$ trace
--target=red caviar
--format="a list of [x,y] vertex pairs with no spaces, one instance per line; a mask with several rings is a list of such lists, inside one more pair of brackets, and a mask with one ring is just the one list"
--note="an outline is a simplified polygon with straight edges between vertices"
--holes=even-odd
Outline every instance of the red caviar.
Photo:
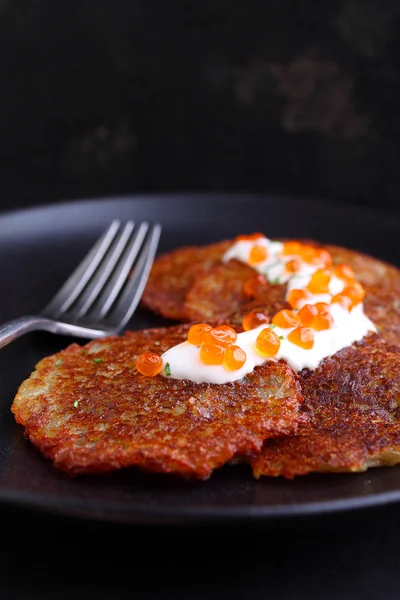
[[314,345],[314,341],[315,337],[314,333],[312,329],[307,327],[299,327],[290,332],[288,336],[288,340],[292,343],[304,349],[311,349]]
[[191,344],[199,346],[203,343],[204,334],[211,330],[213,328],[209,325],[204,323],[199,323],[191,326],[188,332],[187,341]]
[[237,339],[237,332],[231,327],[227,325],[222,325],[217,327],[216,328],[217,331],[226,332],[223,334],[229,337],[231,343],[233,344]]
[[318,314],[318,309],[316,305],[308,304],[306,304],[299,310],[298,315],[301,325],[306,326],[310,326],[312,323],[314,319]]
[[326,330],[332,328],[334,324],[334,321],[332,315],[328,312],[321,312],[316,316],[312,322],[312,328],[318,331]]
[[215,328],[205,332],[203,339],[203,345],[216,345],[221,347],[226,348],[232,344],[232,332],[236,335],[234,342],[237,336],[236,332],[230,328],[227,328],[232,331],[229,331],[219,328]]
[[244,350],[238,346],[232,345],[226,349],[223,361],[223,365],[229,370],[233,371],[237,370],[241,368],[245,362],[247,357]]
[[236,242],[245,241],[254,241],[260,238],[265,238],[264,234],[259,232],[256,232],[252,234],[243,234],[239,235],[235,238]]
[[260,332],[256,340],[255,346],[256,350],[261,356],[266,357],[271,357],[276,355],[280,347],[280,340],[274,331],[267,327]]
[[342,295],[350,298],[353,307],[362,302],[364,298],[365,294],[365,290],[358,282],[354,281],[354,282],[345,287],[343,291],[342,290]]
[[337,294],[332,298],[331,303],[339,303],[343,309],[350,311],[353,308],[351,299],[347,296],[342,295],[344,294]]
[[260,274],[256,274],[245,282],[243,286],[243,290],[244,294],[248,297],[254,297],[258,295],[266,287],[268,283],[267,279],[264,275]]
[[296,241],[289,241],[284,243],[282,254],[287,256],[288,255],[300,255],[302,244]]
[[297,309],[305,302],[309,303],[313,297],[309,291],[300,289],[294,289],[289,292],[288,298],[288,302],[292,308]]
[[355,277],[354,271],[353,271],[349,265],[345,264],[338,264],[333,269],[335,276],[342,280],[346,281],[353,281]]
[[283,309],[276,313],[272,319],[272,323],[277,326],[283,328],[289,328],[298,326],[300,324],[300,320],[298,315],[292,311],[287,309]]
[[224,358],[226,350],[226,346],[221,345],[214,343],[203,343],[200,349],[200,357],[203,363],[207,365],[219,365],[223,363]]
[[329,312],[329,304],[323,302],[319,302],[314,305],[319,313],[324,312]]
[[307,286],[307,290],[314,294],[320,294],[329,293],[329,285],[331,278],[331,272],[326,269],[319,269],[314,272],[312,276],[310,281]]
[[146,376],[154,376],[160,373],[163,368],[163,362],[162,358],[157,353],[146,352],[139,355],[136,360],[136,369],[142,374]]
[[249,253],[249,263],[252,264],[256,264],[262,262],[266,259],[268,255],[267,248],[264,246],[258,245],[254,245],[251,249]]
[[296,259],[289,260],[285,265],[286,270],[290,273],[295,273],[301,270],[301,263],[300,259],[294,258]]
[[252,311],[245,315],[242,321],[242,325],[244,330],[246,331],[257,328],[261,325],[265,324],[269,324],[270,320],[267,314],[260,312],[256,311]]

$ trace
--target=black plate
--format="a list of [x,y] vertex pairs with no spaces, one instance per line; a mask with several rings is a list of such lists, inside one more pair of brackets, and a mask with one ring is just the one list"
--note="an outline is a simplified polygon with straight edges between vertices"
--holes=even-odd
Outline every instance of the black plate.
[[[10,406],[19,384],[30,374],[36,362],[46,355],[56,352],[76,340],[42,333],[28,334],[1,350],[0,375],[0,498],[5,501],[64,515],[129,523],[174,523],[272,518],[362,507],[400,500],[400,467],[372,469],[363,474],[313,475],[298,478],[293,481],[265,478],[255,481],[247,465],[224,467],[215,472],[208,481],[191,483],[177,481],[167,476],[147,474],[129,469],[103,476],[84,476],[73,479],[57,471],[24,439],[22,428],[16,424],[10,411]],[[400,253],[397,234],[398,220],[389,214],[300,199],[237,195],[191,195],[97,199],[19,211],[0,216],[0,280],[3,284],[0,299],[0,320],[4,321],[23,314],[33,314],[41,309],[69,274],[112,218],[159,221],[164,225],[159,252],[186,244],[202,244],[261,229],[268,237],[301,236],[339,244],[370,253],[400,265]],[[137,310],[128,328],[135,329],[162,324],[164,320]]]

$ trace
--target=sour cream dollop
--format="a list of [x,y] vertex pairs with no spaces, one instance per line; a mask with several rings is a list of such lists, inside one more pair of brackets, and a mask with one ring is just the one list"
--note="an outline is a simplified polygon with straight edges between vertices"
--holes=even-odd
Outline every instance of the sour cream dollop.
[[[305,259],[300,247],[299,253],[288,253],[283,243],[273,241],[263,236],[249,239],[238,239],[224,255],[223,260],[226,262],[233,258],[251,265],[257,271],[265,275],[271,283],[287,284],[286,295],[287,301],[292,290],[307,290],[307,299],[298,303],[292,310],[295,316],[305,304],[326,303],[326,310],[333,318],[333,326],[326,329],[313,331],[314,341],[312,348],[306,349],[288,339],[290,335],[299,325],[292,327],[280,327],[273,325],[263,325],[239,334],[235,344],[246,352],[246,360],[239,369],[231,370],[222,365],[207,365],[200,359],[200,347],[186,341],[171,348],[161,356],[164,366],[162,374],[174,378],[191,380],[197,382],[223,384],[241,379],[267,360],[285,359],[296,372],[305,368],[316,369],[323,359],[360,340],[369,333],[377,331],[375,325],[365,314],[362,301],[355,305],[349,310],[338,302],[331,301],[344,291],[349,282],[331,272],[328,287],[321,293],[310,294],[309,286],[313,276],[319,269],[327,268],[326,255],[321,254],[321,262],[316,254],[312,261]],[[279,348],[274,356],[266,358],[257,351],[257,338],[265,328],[272,329],[279,340]],[[258,246],[256,255],[263,258],[255,262],[250,260],[252,249]],[[294,272],[288,268],[289,261],[296,261],[296,268]]]

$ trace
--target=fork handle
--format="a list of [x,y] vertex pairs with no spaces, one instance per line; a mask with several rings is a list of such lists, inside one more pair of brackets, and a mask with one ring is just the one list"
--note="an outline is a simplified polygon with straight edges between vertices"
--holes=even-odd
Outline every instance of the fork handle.
[[1,348],[26,333],[38,330],[54,331],[54,322],[42,317],[36,316],[31,316],[27,315],[7,322],[0,327],[0,348]]

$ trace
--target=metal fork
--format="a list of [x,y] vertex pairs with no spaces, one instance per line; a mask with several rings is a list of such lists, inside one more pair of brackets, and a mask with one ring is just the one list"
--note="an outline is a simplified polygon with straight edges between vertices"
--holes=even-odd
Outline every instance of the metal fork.
[[37,330],[45,330],[52,333],[89,338],[96,338],[119,333],[133,314],[138,304],[148,277],[156,252],[162,228],[159,224],[149,225],[146,221],[136,228],[133,221],[128,221],[123,227],[119,220],[114,220],[45,308],[37,315],[22,316],[0,326],[0,348],[24,334]]

